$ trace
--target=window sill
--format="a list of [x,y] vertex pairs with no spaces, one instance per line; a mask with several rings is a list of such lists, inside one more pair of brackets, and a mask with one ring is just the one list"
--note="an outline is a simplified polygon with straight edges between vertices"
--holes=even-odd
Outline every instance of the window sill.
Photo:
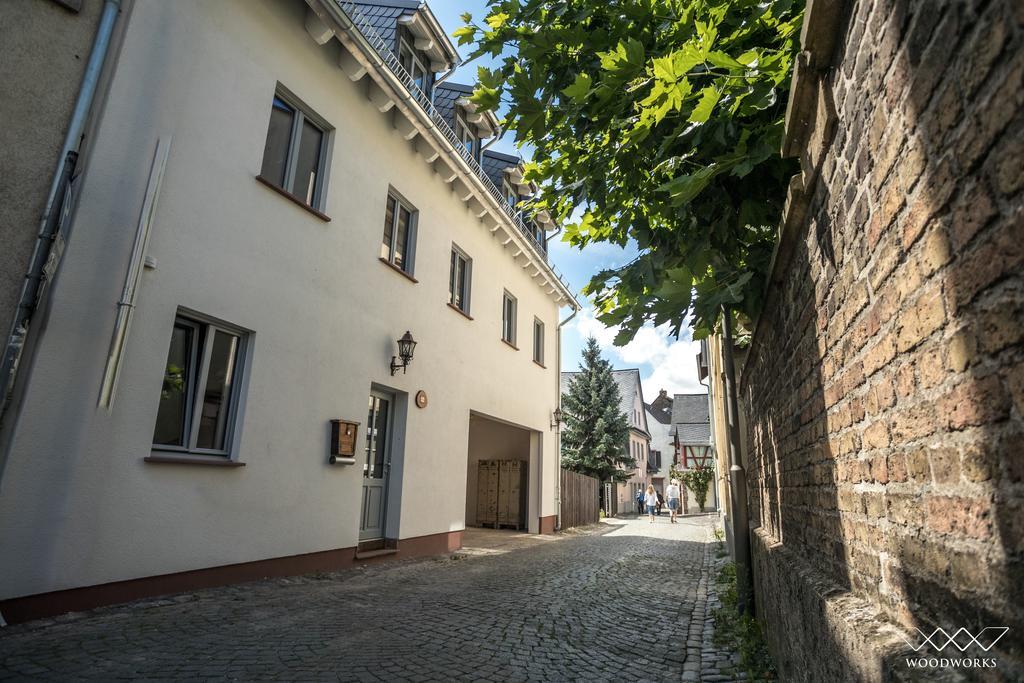
[[543,363],[538,361],[535,359],[534,358],[533,363],[540,367],[544,369],[546,369],[546,367]]
[[255,176],[256,181],[310,213],[325,222],[330,222],[332,218],[305,203],[302,199],[279,187],[270,181],[260,175]]
[[514,344],[503,338],[502,337],[501,341],[508,346],[514,350],[519,351],[518,347]]
[[226,457],[218,456],[181,455],[166,453],[168,454],[156,454],[143,458],[146,463],[169,464],[177,464],[222,467],[234,468],[246,466],[246,463],[233,460]]
[[401,275],[409,280],[414,283],[418,283],[418,280],[413,276],[395,265],[389,261],[379,256],[378,260],[389,268]]
[[467,319],[471,321],[475,319],[467,313],[461,309],[454,305],[449,302],[447,306]]

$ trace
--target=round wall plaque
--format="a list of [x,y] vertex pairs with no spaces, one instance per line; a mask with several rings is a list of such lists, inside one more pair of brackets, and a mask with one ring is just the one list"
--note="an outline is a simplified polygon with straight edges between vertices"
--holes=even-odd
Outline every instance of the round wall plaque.
[[428,404],[428,398],[426,392],[421,390],[416,393],[415,398],[415,402],[417,407],[421,409],[426,407]]

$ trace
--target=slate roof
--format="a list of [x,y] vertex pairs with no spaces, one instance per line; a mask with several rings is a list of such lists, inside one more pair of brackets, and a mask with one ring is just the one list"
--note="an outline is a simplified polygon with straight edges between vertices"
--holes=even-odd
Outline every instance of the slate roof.
[[481,165],[484,171],[496,186],[501,190],[504,174],[504,169],[517,166],[523,161],[520,158],[491,150],[485,150],[482,156]]
[[672,413],[671,412],[671,402],[668,406],[662,407],[664,405],[653,402],[649,404],[645,404],[645,407],[650,415],[658,422],[661,424],[671,424]]
[[709,407],[707,394],[676,394],[673,399],[672,406],[672,426],[671,435],[677,437],[680,444],[687,444],[710,445],[711,441]]
[[419,0],[377,0],[373,2],[361,2],[357,0],[353,0],[353,4],[357,5],[360,13],[373,27],[378,34],[396,54],[398,45],[397,34],[397,21],[400,16],[414,14],[420,6]]
[[435,86],[434,91],[434,105],[438,112],[452,128],[454,131],[456,126],[456,102],[459,98],[471,95],[473,91],[473,87],[460,84],[452,83],[445,81]]
[[[620,396],[620,412],[629,417],[632,413],[635,395],[640,389],[640,377],[638,369],[630,369],[626,370],[612,370],[612,376],[618,387]],[[567,393],[569,383],[573,377],[579,374],[579,372],[560,372],[560,389],[562,394]]]

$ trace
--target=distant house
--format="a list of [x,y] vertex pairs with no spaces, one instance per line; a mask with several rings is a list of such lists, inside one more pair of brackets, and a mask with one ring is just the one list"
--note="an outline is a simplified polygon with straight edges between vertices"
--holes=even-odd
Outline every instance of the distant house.
[[651,436],[648,470],[656,490],[664,494],[665,488],[670,483],[670,469],[673,463],[674,443],[671,435],[672,399],[668,395],[666,390],[662,389],[656,399],[649,404],[645,404],[648,425]]
[[[712,444],[708,396],[705,392],[698,394],[676,394],[672,401],[672,412],[670,432],[674,450],[673,463],[683,470],[687,470],[700,466],[715,467],[714,449]],[[718,508],[719,504],[716,485],[714,480],[709,486],[705,510],[713,510]],[[699,511],[692,489],[688,495],[689,507],[688,512]]]
[[[621,413],[626,415],[630,428],[627,449],[636,462],[636,468],[626,482],[606,487],[605,499],[611,499],[615,506],[606,505],[606,514],[636,511],[636,493],[651,483],[652,477],[649,468],[651,439],[640,380],[639,369],[612,370],[612,375],[619,388]],[[561,372],[561,394],[567,393],[569,383],[578,372]]]

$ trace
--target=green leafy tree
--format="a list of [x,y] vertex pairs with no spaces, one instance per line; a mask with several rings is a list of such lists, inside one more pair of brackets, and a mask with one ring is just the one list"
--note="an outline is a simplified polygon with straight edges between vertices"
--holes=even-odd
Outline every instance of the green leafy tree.
[[574,375],[562,397],[562,407],[565,424],[562,434],[562,467],[597,478],[602,481],[625,481],[636,464],[628,449],[629,427],[626,415],[620,411],[620,393],[612,375],[610,362],[602,358],[596,340],[591,336],[586,342],[579,373]]
[[801,0],[489,0],[488,14],[480,25],[468,14],[455,34],[460,44],[473,45],[472,57],[489,56],[497,63],[494,68],[481,67],[473,102],[488,110],[507,105],[505,128],[513,132],[518,144],[534,148],[527,176],[543,188],[531,205],[565,223],[564,240],[580,248],[599,241],[625,246],[632,237],[641,253],[633,262],[595,274],[584,291],[594,299],[602,322],[622,326],[616,344],[626,343],[646,321],[671,324],[676,335],[692,310],[695,339],[712,332],[724,304],[752,318],[759,308],[788,184],[797,164],[780,156],[789,76],[797,49],[802,9]]

